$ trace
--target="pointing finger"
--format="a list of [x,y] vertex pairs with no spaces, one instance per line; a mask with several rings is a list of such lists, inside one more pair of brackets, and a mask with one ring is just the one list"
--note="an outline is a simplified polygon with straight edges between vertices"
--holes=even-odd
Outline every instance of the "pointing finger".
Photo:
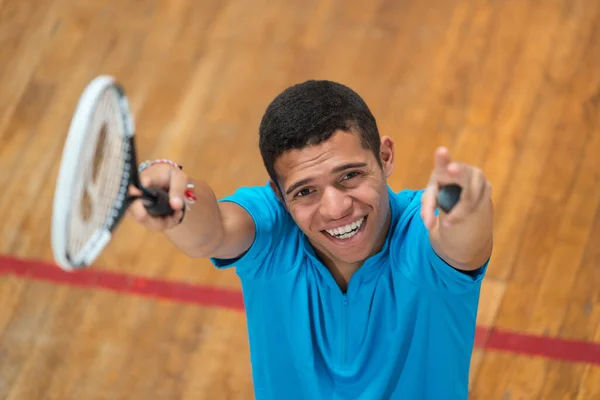
[[435,169],[439,171],[446,171],[447,168],[451,161],[448,149],[445,147],[438,147],[435,152]]

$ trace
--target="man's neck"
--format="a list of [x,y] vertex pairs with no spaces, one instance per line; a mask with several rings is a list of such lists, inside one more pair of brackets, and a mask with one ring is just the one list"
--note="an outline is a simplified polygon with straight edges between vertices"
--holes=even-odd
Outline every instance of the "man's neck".
[[321,261],[327,268],[331,274],[337,284],[344,294],[346,292],[350,280],[354,273],[364,264],[364,260],[354,263],[346,263],[338,261],[337,262],[328,257],[328,256],[317,250],[316,249],[316,254]]

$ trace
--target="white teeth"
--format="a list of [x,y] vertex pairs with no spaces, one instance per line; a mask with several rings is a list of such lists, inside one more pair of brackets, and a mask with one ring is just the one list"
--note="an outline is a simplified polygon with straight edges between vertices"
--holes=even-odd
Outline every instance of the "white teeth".
[[337,228],[326,230],[329,234],[338,238],[345,239],[349,238],[353,236],[358,232],[358,228],[360,228],[364,220],[364,217],[359,220],[345,226]]

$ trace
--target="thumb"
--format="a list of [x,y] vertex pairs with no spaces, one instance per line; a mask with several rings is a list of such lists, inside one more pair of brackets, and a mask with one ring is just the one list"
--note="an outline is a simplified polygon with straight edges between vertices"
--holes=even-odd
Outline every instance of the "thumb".
[[185,193],[187,186],[188,181],[187,177],[183,172],[172,169],[171,174],[169,189],[169,202],[171,206],[174,210],[179,210],[183,209],[184,205]]

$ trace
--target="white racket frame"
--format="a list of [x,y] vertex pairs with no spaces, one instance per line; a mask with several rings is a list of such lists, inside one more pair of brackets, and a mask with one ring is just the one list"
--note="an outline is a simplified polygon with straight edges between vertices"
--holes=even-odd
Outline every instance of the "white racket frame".
[[130,110],[128,101],[116,79],[109,75],[100,75],[92,80],[84,90],[80,98],[73,116],[63,150],[61,163],[56,182],[53,209],[51,232],[52,250],[56,262],[61,269],[69,272],[91,264],[98,256],[111,239],[112,233],[105,225],[96,231],[81,252],[85,256],[80,259],[71,260],[67,255],[67,247],[70,216],[72,209],[72,203],[80,158],[83,153],[87,137],[90,133],[89,127],[96,107],[103,93],[113,87],[120,95],[119,107],[125,123],[124,135],[131,138],[134,134],[134,122]]

